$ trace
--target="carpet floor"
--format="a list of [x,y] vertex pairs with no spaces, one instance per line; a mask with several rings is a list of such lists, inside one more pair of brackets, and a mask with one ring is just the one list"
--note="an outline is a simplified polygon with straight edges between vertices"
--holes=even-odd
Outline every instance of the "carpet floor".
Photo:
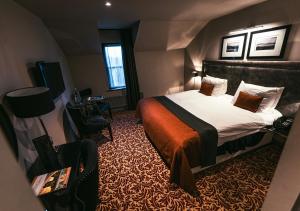
[[218,165],[205,170],[196,175],[196,185],[200,193],[200,197],[193,197],[185,192],[181,189],[169,183],[169,170],[165,165],[157,152],[146,137],[142,125],[138,125],[134,116],[134,112],[123,112],[115,115],[112,124],[114,140],[110,142],[99,144],[99,169],[100,173],[99,182],[99,192],[100,204],[96,210],[203,210],[259,210],[261,207],[267,192],[277,164],[281,151],[281,147],[275,144],[268,145],[253,152],[247,153]]

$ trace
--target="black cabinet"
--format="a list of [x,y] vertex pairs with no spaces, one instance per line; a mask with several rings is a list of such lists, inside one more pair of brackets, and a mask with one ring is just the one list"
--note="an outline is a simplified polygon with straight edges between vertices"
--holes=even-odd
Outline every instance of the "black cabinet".
[[[97,145],[94,140],[86,139],[87,140],[78,141],[67,144],[61,145],[56,148],[57,158],[60,164],[57,168],[51,170],[57,170],[71,166],[72,168],[67,188],[65,189],[46,194],[39,197],[45,207],[49,211],[59,211],[63,210],[82,211],[94,211],[99,203],[98,192],[99,173],[98,168],[98,154]],[[43,165],[40,159],[38,158],[29,171],[28,176],[32,182],[33,177],[39,175],[49,172]]]
[[70,143],[61,145],[56,147],[56,157],[58,162],[56,166],[51,166],[50,170],[47,165],[44,165],[43,161],[39,156],[29,170],[27,174],[29,180],[32,181],[34,177],[43,174],[53,171],[68,167],[72,167],[72,168],[67,188],[40,196],[39,197],[45,208],[49,211],[65,210],[72,209],[73,204],[74,188],[77,178],[79,177],[80,171],[79,171],[81,159],[81,147],[82,141],[78,141]]

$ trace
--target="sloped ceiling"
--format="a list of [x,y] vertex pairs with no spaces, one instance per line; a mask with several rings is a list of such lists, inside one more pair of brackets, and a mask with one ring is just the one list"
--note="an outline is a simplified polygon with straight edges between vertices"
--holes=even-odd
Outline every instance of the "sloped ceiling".
[[135,47],[135,51],[141,51],[170,50],[180,49],[186,47],[202,28],[206,25],[207,21],[141,21],[139,27],[138,35],[136,40]]
[[168,50],[185,48],[196,35],[210,20],[258,3],[266,0],[179,0],[111,0],[112,6],[108,8],[104,6],[105,1],[101,0],[32,0],[14,0],[41,18],[67,55],[93,54],[99,53],[101,40],[99,38],[98,29],[112,29],[121,28],[129,26],[137,21],[141,21],[135,46],[135,49],[139,51],[156,50]]

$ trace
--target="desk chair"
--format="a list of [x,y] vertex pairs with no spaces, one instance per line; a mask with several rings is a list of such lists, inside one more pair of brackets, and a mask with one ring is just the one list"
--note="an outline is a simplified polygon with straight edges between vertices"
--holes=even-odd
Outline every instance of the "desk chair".
[[80,138],[89,137],[94,134],[101,134],[102,130],[106,128],[108,129],[110,135],[110,139],[113,140],[112,131],[111,127],[110,122],[103,118],[102,116],[98,115],[88,116],[84,115],[82,111],[83,107],[79,105],[71,105],[71,103],[68,103],[66,107],[71,117],[79,132],[80,136]]

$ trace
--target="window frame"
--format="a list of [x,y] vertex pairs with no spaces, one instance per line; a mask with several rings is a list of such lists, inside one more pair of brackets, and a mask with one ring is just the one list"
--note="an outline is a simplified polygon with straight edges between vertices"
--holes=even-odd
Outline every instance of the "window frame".
[[[122,90],[126,90],[126,82],[124,66],[123,51],[123,49],[121,43],[102,43],[102,54],[105,66],[107,82],[108,83],[109,91]],[[110,81],[110,75],[109,70],[106,59],[105,47],[113,47],[115,46],[119,46],[121,47],[122,57],[123,69],[125,81],[125,86],[119,87],[112,87]]]

